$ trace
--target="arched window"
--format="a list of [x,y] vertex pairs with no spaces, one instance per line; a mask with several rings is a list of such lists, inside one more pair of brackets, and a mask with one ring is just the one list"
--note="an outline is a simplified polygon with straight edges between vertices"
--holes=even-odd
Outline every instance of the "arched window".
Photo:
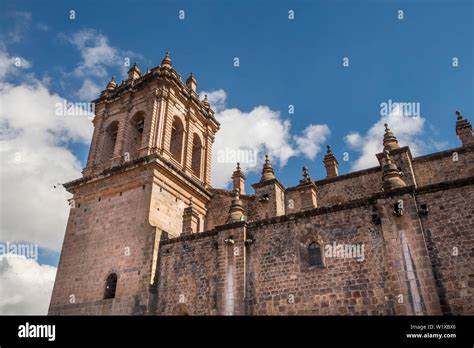
[[144,128],[144,124],[145,116],[143,112],[139,112],[134,115],[130,121],[129,128],[127,136],[127,143],[124,149],[129,152],[132,157],[138,157],[138,151],[141,147],[143,135]]
[[104,295],[104,299],[111,299],[115,298],[115,295],[117,283],[117,275],[116,273],[112,273],[108,275],[106,282],[105,292]]
[[321,266],[322,264],[322,259],[320,245],[316,242],[312,242],[308,247],[308,260],[309,266]]
[[113,154],[117,137],[118,127],[118,121],[115,121],[106,127],[103,143],[101,162],[107,161],[109,159],[113,156]]
[[184,132],[184,128],[182,123],[178,117],[174,117],[173,123],[172,126],[171,136],[170,151],[174,159],[181,163],[182,157],[183,138]]
[[195,175],[200,178],[201,174],[201,163],[202,145],[201,141],[198,135],[194,134],[193,138],[192,159],[192,169]]

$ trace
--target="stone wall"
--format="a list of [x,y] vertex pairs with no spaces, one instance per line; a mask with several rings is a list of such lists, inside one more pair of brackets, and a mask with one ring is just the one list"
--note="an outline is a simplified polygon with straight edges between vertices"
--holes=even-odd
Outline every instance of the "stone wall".
[[225,224],[228,218],[228,215],[233,195],[232,193],[224,190],[220,190],[212,189],[211,191],[213,195],[211,200],[207,207],[207,213],[205,221],[205,229],[206,231],[214,229],[217,226]]
[[456,315],[469,314],[474,314],[474,209],[474,188],[472,184],[464,186],[445,190],[427,191],[418,195],[417,200],[420,205],[425,204],[429,211],[420,218],[426,234],[426,240],[436,282],[438,294],[440,298],[443,313]]
[[[136,170],[93,183],[76,192],[74,196],[75,207],[71,209],[59,264],[49,312],[51,314],[121,314],[144,313],[147,307],[148,293],[155,241],[160,236],[155,234],[155,230],[148,222],[149,206],[151,191],[150,172]],[[115,299],[104,300],[106,278],[111,273],[117,273],[118,279]]]
[[[369,198],[327,208],[323,207],[235,226],[230,225],[220,226],[211,231],[170,240],[160,245],[160,258],[157,268],[158,305],[155,313],[162,315],[174,314],[321,315],[405,315],[474,314],[472,295],[474,271],[472,259],[473,255],[474,213],[472,206],[474,193],[473,178],[437,185],[414,191],[412,186],[385,193],[378,193]],[[308,246],[315,241],[321,246],[322,265],[312,266],[308,264]],[[349,247],[352,254],[341,255],[332,253],[332,246]],[[403,214],[395,214],[395,208],[402,201]]]
[[[249,233],[255,238],[255,243],[250,246],[248,254],[249,300],[249,314],[263,315],[300,314],[341,315],[368,314],[393,314],[393,302],[385,299],[391,295],[385,283],[383,239],[377,227],[370,222],[370,208],[363,206],[355,208],[324,213],[304,218],[290,220],[249,229]],[[343,245],[364,246],[364,259],[361,263],[355,258],[340,258],[324,257],[322,267],[309,267],[302,255],[311,241],[319,242],[323,253],[326,246]]]
[[176,315],[182,314],[205,315],[217,315],[217,272],[218,268],[217,247],[217,233],[208,234],[202,233],[181,237],[177,239],[161,242],[157,283],[157,300],[156,313]]
[[[303,314],[350,315],[409,314],[410,310],[402,307],[412,307],[410,295],[406,294],[404,306],[395,302],[402,290],[397,284],[398,278],[393,279],[387,273],[388,259],[382,226],[375,223],[372,219],[375,201],[358,203],[332,209],[320,208],[298,215],[284,216],[250,224],[244,233],[237,229],[222,227],[217,230],[190,237],[183,237],[165,242],[160,247],[160,260],[157,269],[159,307],[157,314],[174,314],[180,304],[177,292],[181,292],[185,302],[181,303],[189,314]],[[323,255],[323,266],[309,267],[304,253],[310,242],[319,242]],[[355,247],[358,252],[353,255],[337,255],[326,254],[327,246]],[[419,267],[416,276],[423,284],[423,262],[415,262]],[[409,224],[403,227],[410,240],[413,232]],[[237,289],[245,278],[245,294]],[[413,258],[418,258],[418,249],[413,245]],[[225,243],[228,237],[236,241],[231,246]],[[229,311],[229,291],[233,301]],[[250,239],[252,243],[246,244],[241,242]],[[241,264],[240,268],[228,265]],[[237,300],[244,298],[243,304]],[[392,202],[383,203],[392,206]]]
[[420,187],[431,184],[439,183],[444,181],[448,181],[470,176],[474,176],[474,147],[473,145],[429,155],[415,158],[413,162],[413,167],[415,172],[417,184]]
[[[66,185],[73,192],[74,208],[71,209],[50,306],[50,314],[146,314],[154,299],[149,296],[149,288],[154,279],[158,255],[158,246],[162,236],[175,237],[181,234],[183,226],[183,210],[189,203],[189,197],[193,196],[193,206],[200,219],[199,229],[202,230],[206,204],[211,194],[188,181],[186,177],[176,174],[157,156],[152,155],[137,162],[130,162],[95,177],[84,178]],[[110,273],[116,273],[118,277],[115,299],[104,299],[106,279]]]
[[329,206],[369,197],[381,190],[382,184],[382,173],[380,167],[376,167],[340,176],[335,178],[315,181],[317,188],[317,199],[319,207]]
[[[233,258],[236,263],[243,254],[246,258],[241,261],[242,268],[233,271],[245,273],[245,312],[240,314],[324,314],[331,315],[376,314],[394,314],[394,295],[386,284],[384,243],[380,228],[371,222],[371,206],[361,205],[357,207],[332,212],[323,210],[317,215],[291,219],[283,218],[272,223],[249,224],[245,237],[254,240],[250,245],[241,244],[238,250],[241,232],[231,229],[209,232],[197,235],[170,240],[161,244],[158,271],[158,301],[157,314],[176,314],[180,305],[178,296],[182,293],[187,314],[230,314],[224,305],[229,281],[224,279],[229,277],[227,267]],[[323,253],[325,245],[357,245],[361,253],[349,258],[324,257],[324,267],[308,267],[302,254],[310,241],[320,242]],[[230,236],[237,241],[229,247],[222,241]],[[236,280],[233,284],[236,299],[239,293]],[[224,304],[218,307],[219,297]]]

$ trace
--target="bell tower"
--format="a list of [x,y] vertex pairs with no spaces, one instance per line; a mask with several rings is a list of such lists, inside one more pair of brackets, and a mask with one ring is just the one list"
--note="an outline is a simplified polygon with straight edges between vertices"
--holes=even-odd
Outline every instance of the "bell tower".
[[[167,52],[160,66],[142,72],[136,63],[128,70],[127,79],[118,84],[113,76],[95,103],[94,130],[86,167],[82,178],[63,184],[72,195],[71,208],[50,307],[50,314],[145,314],[153,301],[148,288],[153,284],[160,240],[178,236],[185,230],[189,234],[184,216],[192,204],[193,232],[201,232],[210,195],[212,145],[219,126],[207,99],[199,100],[197,92],[197,80],[192,73],[185,83],[173,66],[170,56]],[[115,291],[111,291],[107,279],[114,279]],[[114,294],[113,298],[103,293]]]
[[107,168],[155,153],[168,160],[192,178],[207,187],[210,187],[212,146],[219,125],[206,98],[200,101],[196,92],[197,84],[194,74],[190,74],[185,84],[173,66],[168,52],[159,67],[149,70],[142,76],[136,62],[128,72],[128,79],[118,85],[113,77],[99,98],[94,101],[96,114],[94,121],[94,133],[84,176],[98,173]]

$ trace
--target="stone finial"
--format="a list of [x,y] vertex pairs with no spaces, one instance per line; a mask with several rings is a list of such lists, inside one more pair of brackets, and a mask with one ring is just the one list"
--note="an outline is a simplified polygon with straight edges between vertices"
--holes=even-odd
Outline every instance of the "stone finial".
[[384,151],[386,150],[390,151],[394,149],[396,149],[400,147],[397,139],[393,133],[389,128],[387,123],[384,124],[385,130],[383,141]]
[[234,190],[234,197],[231,203],[230,210],[229,208],[229,213],[227,222],[234,222],[241,221],[244,214],[244,211],[242,202],[240,198],[240,195],[239,190]]
[[262,171],[262,176],[260,182],[265,182],[263,181],[271,180],[276,178],[271,164],[269,158],[269,157],[266,153],[265,158],[265,162]]
[[240,167],[240,163],[237,163],[236,170],[235,170],[232,175],[233,185],[234,192],[238,190],[240,194],[245,194],[245,176]]
[[324,157],[323,162],[325,166],[326,170],[326,178],[330,178],[337,177],[338,175],[338,162],[331,149],[329,145],[326,145],[327,149],[327,153]]
[[139,68],[137,64],[138,63],[134,63],[134,65],[129,69],[128,74],[128,78],[129,80],[133,80],[138,79],[141,75]]
[[193,198],[191,195],[189,198],[189,207],[192,207],[193,205]]
[[166,52],[166,54],[161,64],[161,67],[170,68],[172,67],[172,64],[169,52]]
[[305,165],[302,169],[303,173],[303,179],[299,181],[301,182],[299,183],[304,183],[311,182],[311,177],[310,177],[308,168]]
[[192,91],[196,92],[197,90],[197,82],[195,78],[193,73],[191,72],[189,76],[186,81],[186,86],[192,90]]
[[389,150],[384,150],[385,163],[383,166],[383,171],[382,182],[384,191],[389,190],[396,188],[405,187],[406,185],[402,178],[401,174],[399,170],[390,157]]
[[207,94],[206,93],[202,102],[205,108],[208,109],[210,108],[210,103],[209,103]]
[[112,77],[108,84],[107,85],[106,89],[109,90],[114,90],[116,87],[117,86],[116,81],[114,76],[112,76]]
[[456,125],[456,133],[458,136],[463,146],[473,143],[474,143],[474,138],[472,132],[472,126],[468,120],[463,118],[463,117],[459,111],[456,111],[457,118]]

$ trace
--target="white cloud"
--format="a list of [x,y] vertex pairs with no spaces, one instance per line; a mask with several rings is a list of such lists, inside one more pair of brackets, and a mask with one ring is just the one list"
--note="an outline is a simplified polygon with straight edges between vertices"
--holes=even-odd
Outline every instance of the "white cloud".
[[199,96],[201,100],[204,99],[204,98],[207,93],[209,103],[212,105],[214,111],[217,113],[225,109],[227,96],[225,91],[222,89],[220,89],[215,91],[209,92],[201,92]]
[[23,57],[14,57],[3,51],[0,51],[0,82],[9,74],[16,74],[22,69],[27,69],[31,67],[31,63]]
[[0,108],[0,155],[2,162],[0,169],[1,190],[0,195],[0,215],[1,219],[0,240],[7,241],[27,241],[56,250],[60,248],[67,220],[68,210],[67,200],[71,196],[61,187],[55,190],[52,185],[81,177],[81,163],[66,146],[69,142],[89,144],[92,132],[92,123],[86,116],[65,116],[56,114],[57,106],[63,103],[63,98],[51,93],[39,80],[32,80],[29,84],[16,85],[0,83],[0,93],[2,97],[2,108]]
[[75,94],[79,99],[88,101],[99,97],[99,92],[105,88],[106,84],[110,79],[112,75],[108,70],[112,69],[125,77],[129,66],[124,65],[127,62],[132,64],[131,57],[140,58],[142,56],[130,51],[124,51],[110,45],[106,36],[93,29],[85,28],[75,33],[70,37],[60,33],[60,37],[74,46],[80,52],[81,60],[73,71],[64,76],[75,79],[78,78],[81,82],[81,87],[77,90]]
[[404,116],[397,107],[389,115],[383,116],[363,135],[357,132],[352,132],[346,135],[344,139],[347,144],[354,150],[359,153],[359,157],[352,163],[352,170],[359,170],[379,165],[378,161],[375,155],[383,150],[383,144],[384,124],[387,123],[394,134],[397,138],[400,146],[410,146],[413,156],[427,151],[428,145],[420,137],[424,129],[425,119],[420,116],[416,117]]
[[271,110],[268,106],[257,106],[249,112],[244,112],[236,108],[226,109],[226,92],[221,89],[216,91],[200,93],[201,99],[206,93],[212,107],[217,111],[215,116],[221,125],[213,147],[213,166],[212,183],[214,187],[225,187],[230,181],[231,175],[235,168],[235,162],[240,162],[242,169],[246,172],[260,172],[264,154],[269,155],[273,165],[285,166],[290,157],[304,155],[310,159],[314,159],[330,132],[326,125],[308,125],[301,135],[295,135],[291,133],[291,125],[290,121],[282,118],[279,112]]
[[324,124],[325,125],[310,125],[306,127],[301,136],[295,136],[295,142],[297,145],[297,150],[313,161],[321,149],[321,147],[325,142],[330,133],[330,130],[328,126]]
[[107,77],[107,66],[118,66],[123,63],[123,59],[120,59],[118,50],[109,45],[107,37],[92,29],[82,29],[67,40],[74,45],[80,52],[82,59],[81,63],[74,69],[74,74],[79,77],[85,77],[89,76],[100,77]]
[[48,310],[50,300],[57,268],[47,265],[40,265],[35,261],[22,256],[14,255],[0,256],[0,315],[46,315]]
[[81,87],[80,88],[77,93],[77,96],[82,100],[92,100],[98,97],[102,89],[101,87],[90,79],[86,78],[83,82]]

